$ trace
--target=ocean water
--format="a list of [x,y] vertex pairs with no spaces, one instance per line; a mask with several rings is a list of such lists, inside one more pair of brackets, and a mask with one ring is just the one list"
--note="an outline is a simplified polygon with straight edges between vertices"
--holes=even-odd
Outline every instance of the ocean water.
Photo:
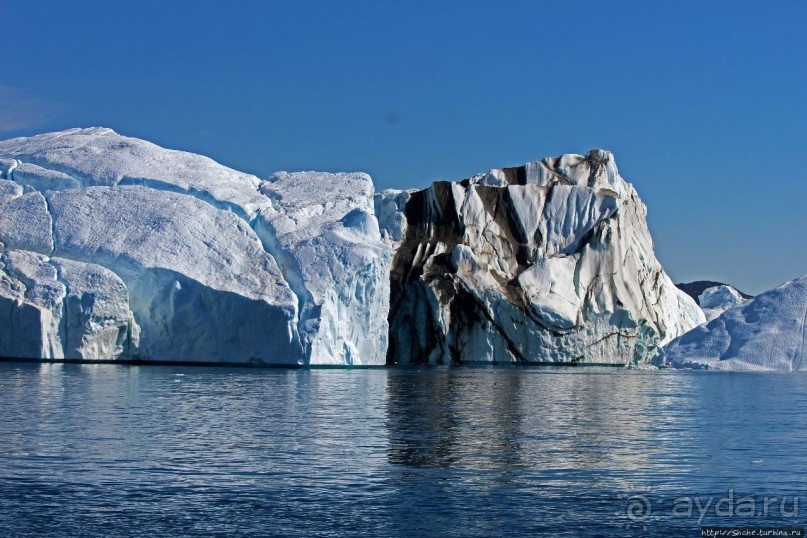
[[513,535],[586,536],[700,536],[701,525],[804,527],[807,512],[807,375],[638,371],[608,368],[478,368],[458,367],[300,370],[143,366],[0,363],[0,536],[344,536],[490,536]]

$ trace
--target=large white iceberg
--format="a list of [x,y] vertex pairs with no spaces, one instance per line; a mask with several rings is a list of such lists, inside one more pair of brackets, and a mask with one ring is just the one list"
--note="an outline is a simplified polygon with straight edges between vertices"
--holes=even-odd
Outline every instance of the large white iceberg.
[[422,191],[386,192],[376,196],[371,178],[362,173],[279,172],[265,180],[223,166],[206,157],[167,149],[102,128],[76,129],[0,142],[0,357],[87,360],[134,360],[279,364],[357,364],[527,361],[569,363],[635,363],[645,361],[663,343],[705,320],[699,307],[673,285],[654,256],[643,205],[632,187],[620,177],[611,154],[603,151],[547,159],[516,168],[495,169],[458,183],[439,182]]
[[170,361],[293,364],[384,364],[386,353],[387,280],[390,251],[381,241],[372,206],[373,184],[366,174],[299,173],[265,181],[218,164],[207,157],[167,149],[102,128],[78,129],[0,142],[0,357],[96,360],[132,359]]
[[750,300],[727,310],[713,320],[690,331],[666,345],[663,350],[653,361],[659,365],[680,368],[792,372],[807,370],[807,273],[779,287],[761,294]]
[[390,362],[411,363],[494,362],[535,362],[620,364],[645,362],[664,343],[705,321],[702,312],[691,298],[676,288],[654,256],[652,241],[646,223],[646,209],[633,187],[620,176],[611,153],[596,149],[585,156],[569,154],[515,168],[495,169],[460,182],[437,182],[423,191],[385,191],[376,195],[376,208],[385,238],[396,251],[391,271]]

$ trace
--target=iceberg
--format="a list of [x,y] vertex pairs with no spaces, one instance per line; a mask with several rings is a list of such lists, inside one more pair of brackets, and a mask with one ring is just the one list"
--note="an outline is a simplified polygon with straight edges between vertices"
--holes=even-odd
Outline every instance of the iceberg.
[[669,342],[653,360],[656,365],[669,367],[720,370],[793,372],[807,370],[807,273],[776,288],[726,310],[708,323],[700,326]]
[[706,320],[696,303],[672,284],[654,254],[644,207],[634,188],[620,176],[612,154],[602,150],[545,159],[519,167],[496,169],[459,182],[438,182],[423,190],[375,192],[371,177],[363,173],[279,172],[265,179],[234,170],[203,156],[165,148],[103,128],[87,128],[0,141],[0,357],[89,361],[144,361],[300,365],[375,365],[407,363],[528,362],[622,364],[644,363],[663,344]]
[[744,303],[747,299],[737,290],[731,286],[725,285],[721,285],[705,289],[698,297],[698,303],[703,310],[707,321],[711,321],[730,308]]
[[[167,149],[102,128],[76,129],[0,142],[0,324],[0,356],[14,358],[256,363],[263,364],[384,364],[386,355],[386,321],[388,298],[386,279],[390,257],[372,213],[373,185],[368,175],[309,173],[266,181],[221,165],[204,156]],[[357,320],[367,320],[372,330],[365,332]],[[311,212],[295,211],[304,205]]]
[[676,286],[693,298],[698,305],[703,309],[706,317],[706,321],[710,321],[729,308],[741,304],[747,300],[754,297],[742,292],[730,285],[714,281],[693,281],[695,282],[676,284]]
[[437,182],[425,190],[385,191],[375,196],[383,237],[395,251],[391,272],[390,346],[387,362],[409,364],[534,362],[568,364],[633,364],[646,362],[660,346],[705,321],[703,313],[688,295],[676,288],[655,257],[644,206],[634,188],[620,176],[611,152],[594,150],[585,155],[570,154],[529,163],[520,167],[495,169],[459,182]]

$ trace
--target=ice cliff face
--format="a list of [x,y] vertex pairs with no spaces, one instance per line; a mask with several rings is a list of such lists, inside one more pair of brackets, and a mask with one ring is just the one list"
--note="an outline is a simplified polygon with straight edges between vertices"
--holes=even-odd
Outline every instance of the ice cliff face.
[[789,372],[807,370],[807,273],[779,287],[761,294],[743,304],[730,308],[707,324],[699,326],[669,343],[654,360],[656,364],[678,368],[702,368],[718,370],[745,370]]
[[126,286],[115,274],[97,265],[77,262],[58,257],[49,257],[28,251],[10,250],[2,253],[0,277],[0,318],[5,325],[0,335],[0,356],[9,357],[54,359],[65,358],[88,360],[112,360],[122,355],[125,350],[138,343],[138,329],[130,311]]
[[261,192],[273,200],[275,211],[263,211],[257,219],[255,229],[270,247],[299,300],[299,334],[310,364],[348,364],[384,364],[388,338],[389,280],[390,251],[380,240],[379,226],[373,210],[374,187],[371,178],[365,174],[332,174],[311,172],[293,173],[279,172],[261,185]]
[[391,272],[390,342],[388,363],[508,362],[515,361],[566,363],[629,363],[646,361],[662,344],[705,321],[702,312],[691,298],[676,288],[654,256],[652,242],[646,224],[646,209],[631,185],[621,179],[611,153],[596,149],[587,155],[565,155],[515,168],[496,169],[457,183],[438,182],[423,191],[386,191],[376,195],[376,209],[383,235],[395,251]]
[[373,183],[365,174],[282,173],[267,181],[227,168],[203,156],[170,150],[102,128],[78,129],[0,142],[0,357],[105,360],[126,359],[297,364],[383,364],[386,352],[389,250],[382,242],[372,209]]

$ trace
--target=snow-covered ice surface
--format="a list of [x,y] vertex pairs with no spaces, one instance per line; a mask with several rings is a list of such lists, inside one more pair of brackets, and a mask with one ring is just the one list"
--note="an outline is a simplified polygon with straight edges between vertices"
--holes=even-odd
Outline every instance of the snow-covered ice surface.
[[0,141],[0,356],[22,358],[103,360],[122,359],[204,362],[248,362],[274,364],[384,364],[386,350],[389,249],[382,243],[372,207],[372,182],[365,174],[280,174],[268,182],[223,166],[204,156],[167,149],[102,128],[89,128]]
[[807,370],[807,273],[779,287],[761,294],[743,304],[730,308],[711,321],[690,331],[666,345],[653,362],[660,365],[678,368],[691,368],[721,370],[773,371],[786,372]]
[[706,321],[701,310],[690,297],[676,288],[654,256],[652,241],[646,223],[646,209],[633,187],[620,176],[612,155],[597,149],[584,156],[569,154],[513,168],[495,169],[460,182],[437,182],[423,191],[384,191],[375,197],[383,236],[396,251],[391,270],[390,363],[495,362],[529,362],[631,364],[646,362],[663,343]]
[[258,191],[260,180],[256,177],[221,165],[206,156],[163,148],[147,141],[120,135],[108,128],[96,127],[70,130],[0,141],[0,161],[16,161],[11,173],[15,182],[29,185],[37,191],[62,190],[79,187],[141,184],[159,190],[169,190],[192,195],[222,209],[228,209],[250,219],[270,204]]

